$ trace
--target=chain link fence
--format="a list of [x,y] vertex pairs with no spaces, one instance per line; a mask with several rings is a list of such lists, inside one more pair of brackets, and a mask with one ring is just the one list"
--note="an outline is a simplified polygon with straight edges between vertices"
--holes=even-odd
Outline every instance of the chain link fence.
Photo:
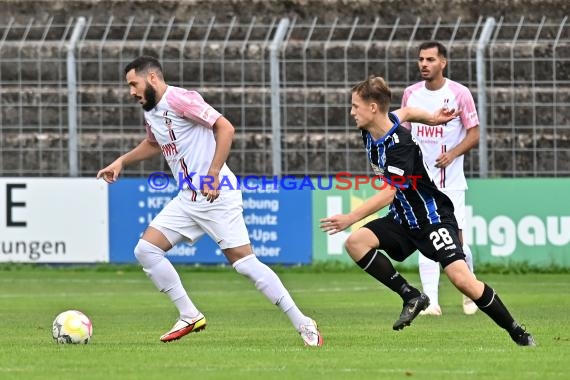
[[[77,123],[78,176],[94,176],[97,170],[136,145],[144,135],[141,107],[129,96],[123,73],[124,65],[140,54],[154,55],[162,61],[168,84],[196,89],[202,93],[205,99],[235,124],[236,136],[229,164],[237,174],[272,174],[272,106],[270,50],[280,19],[222,21],[215,19],[130,19],[119,22],[110,17],[105,23],[88,18],[72,52],[77,66],[75,86],[70,90],[67,71],[68,47],[77,19],[58,24],[51,19],[39,23],[31,18],[27,24],[12,20],[0,28],[0,176],[68,176],[70,172],[70,124]],[[417,47],[422,41],[436,39],[443,43],[449,50],[447,76],[468,86],[477,102],[476,48],[486,19],[469,22],[450,20],[403,22],[397,19],[390,23],[337,19],[325,22],[316,18],[312,20],[291,19],[278,52],[281,155],[282,174],[293,175],[331,174],[341,171],[369,173],[358,133],[350,116],[350,87],[372,74],[383,76],[392,87],[394,108],[398,107],[404,88],[419,79],[416,62]],[[493,177],[562,177],[570,174],[570,31],[567,16],[557,20],[527,21],[523,18],[515,22],[498,19],[485,51],[488,176]],[[141,176],[167,168],[162,159],[156,159],[127,169],[125,174]],[[474,149],[465,156],[466,174],[470,177],[480,177],[479,149]],[[70,93],[77,93],[76,120],[69,121]]]

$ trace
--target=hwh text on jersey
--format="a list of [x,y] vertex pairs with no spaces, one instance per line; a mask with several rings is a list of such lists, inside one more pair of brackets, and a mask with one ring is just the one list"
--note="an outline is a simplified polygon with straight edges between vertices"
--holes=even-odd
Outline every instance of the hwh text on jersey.
[[419,125],[417,128],[417,136],[420,137],[443,137],[443,127],[441,126],[437,126]]
[[174,142],[170,142],[161,146],[162,152],[165,157],[167,157],[178,153],[178,151],[175,143]]

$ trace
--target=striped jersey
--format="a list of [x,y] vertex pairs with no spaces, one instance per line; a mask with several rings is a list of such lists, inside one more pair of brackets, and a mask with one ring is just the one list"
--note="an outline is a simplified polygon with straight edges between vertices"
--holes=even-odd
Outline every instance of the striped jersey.
[[443,107],[461,110],[460,116],[443,125],[430,126],[419,123],[402,123],[406,128],[411,129],[412,134],[421,147],[426,162],[436,185],[441,189],[454,190],[467,190],[467,184],[464,174],[464,155],[459,156],[449,165],[445,168],[435,168],[435,161],[438,156],[458,145],[465,137],[467,129],[478,126],[479,122],[478,116],[473,98],[468,88],[456,82],[446,78],[443,87],[435,91],[429,90],[425,87],[425,81],[419,82],[406,88],[402,100],[402,106],[418,107],[430,111],[435,111]]
[[374,139],[368,131],[362,130],[362,137],[369,161],[375,174],[382,177],[388,183],[396,187],[395,197],[390,207],[390,213],[396,221],[410,229],[420,229],[427,225],[454,221],[452,201],[436,187],[429,174],[423,159],[422,152],[409,131],[401,125],[397,116],[390,112],[388,115],[393,124],[389,132],[378,140]]
[[[151,141],[158,143],[175,179],[183,188],[188,188],[188,181],[192,182],[194,189],[200,189],[200,178],[207,176],[215,151],[216,143],[213,131],[213,126],[221,114],[207,103],[198,92],[172,86],[168,86],[161,99],[153,110],[144,112],[145,124],[147,131],[147,138]],[[220,178],[234,175],[225,163],[220,172]]]

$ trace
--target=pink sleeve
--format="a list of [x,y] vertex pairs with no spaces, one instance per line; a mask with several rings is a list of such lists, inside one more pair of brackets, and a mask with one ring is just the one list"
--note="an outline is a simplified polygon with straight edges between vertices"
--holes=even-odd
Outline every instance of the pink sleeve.
[[465,129],[469,129],[475,127],[479,125],[479,121],[477,112],[475,104],[471,93],[467,87],[463,86],[453,90],[459,92],[456,94],[458,101],[458,106],[461,111],[461,116],[460,114],[461,121]]
[[[401,108],[406,107],[407,102],[410,96],[410,92],[412,92],[408,89],[407,88],[404,92],[403,97],[402,96]],[[401,125],[409,130],[411,130],[411,123],[407,121],[403,122],[402,121]]]
[[203,126],[211,128],[215,123],[221,114],[208,104],[204,100],[198,92],[186,90],[181,88],[173,88],[167,95],[167,99],[168,103],[176,113]]
[[151,130],[150,126],[145,120],[145,124],[144,124],[146,131],[147,136],[147,140],[148,140],[152,142],[156,143],[157,141],[154,135]]

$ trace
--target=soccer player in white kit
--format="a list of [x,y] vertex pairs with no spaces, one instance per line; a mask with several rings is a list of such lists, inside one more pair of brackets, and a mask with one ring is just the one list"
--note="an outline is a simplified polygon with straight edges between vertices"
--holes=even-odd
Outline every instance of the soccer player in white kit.
[[147,136],[139,145],[98,172],[97,178],[102,178],[109,183],[115,183],[123,167],[163,154],[175,178],[179,180],[180,192],[152,221],[133,251],[144,271],[160,291],[166,293],[179,311],[179,317],[173,327],[159,338],[162,342],[167,342],[178,339],[192,332],[203,330],[206,326],[206,319],[189,297],[174,266],[165,256],[166,251],[181,241],[195,242],[205,234],[209,235],[217,244],[237,272],[249,278],[266,297],[286,314],[307,346],[322,346],[323,340],[315,321],[301,312],[275,272],[259,261],[253,252],[243,216],[242,195],[235,176],[225,163],[229,154],[234,133],[234,126],[229,121],[207,103],[198,92],[167,85],[164,80],[162,67],[154,57],[142,56],[134,60],[124,68],[131,95],[137,99],[143,107]]
[[[473,273],[473,260],[470,248],[463,240],[462,231],[465,227],[465,193],[467,186],[463,168],[465,153],[478,144],[479,138],[479,121],[473,97],[467,87],[445,77],[443,73],[447,63],[447,50],[440,42],[428,41],[419,46],[418,66],[423,80],[406,88],[402,100],[401,106],[420,107],[430,111],[434,111],[443,107],[451,108],[462,111],[460,117],[442,125],[430,126],[419,123],[404,123],[403,125],[411,129],[412,134],[420,146],[434,182],[439,189],[451,199],[455,209],[454,213],[460,230],[460,238],[469,268]],[[438,297],[440,270],[439,264],[419,254],[419,271],[423,289],[432,302],[421,314],[438,315],[442,313]],[[477,305],[465,295],[463,301],[463,310],[466,315],[474,314],[477,310]]]

